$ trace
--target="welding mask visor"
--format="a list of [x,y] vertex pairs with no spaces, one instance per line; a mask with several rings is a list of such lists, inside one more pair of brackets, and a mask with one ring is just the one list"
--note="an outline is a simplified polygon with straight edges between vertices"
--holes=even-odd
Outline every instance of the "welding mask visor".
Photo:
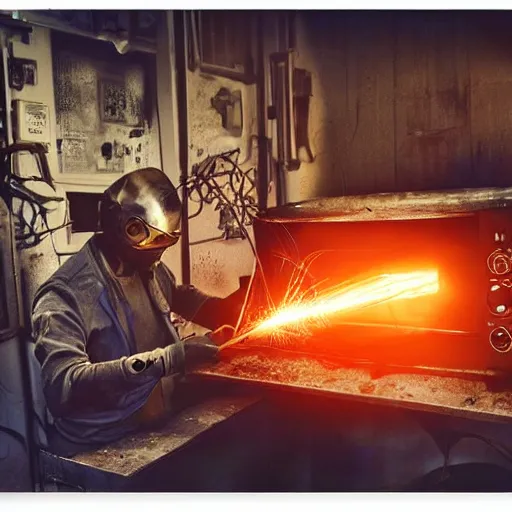
[[126,259],[148,259],[156,261],[166,249],[176,244],[180,239],[181,203],[177,191],[171,182],[164,173],[157,169],[148,168],[132,172],[118,180],[106,190],[100,206],[100,221],[102,230],[109,240],[111,245],[115,244],[120,257]]

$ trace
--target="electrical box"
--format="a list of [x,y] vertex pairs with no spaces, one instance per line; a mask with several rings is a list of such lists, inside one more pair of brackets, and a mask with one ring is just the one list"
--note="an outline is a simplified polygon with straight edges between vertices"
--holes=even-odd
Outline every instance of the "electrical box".
[[14,100],[15,107],[16,133],[15,137],[17,142],[30,142],[35,143],[50,144],[51,139],[50,132],[50,126],[49,109],[47,105],[37,102],[31,102],[20,100]]

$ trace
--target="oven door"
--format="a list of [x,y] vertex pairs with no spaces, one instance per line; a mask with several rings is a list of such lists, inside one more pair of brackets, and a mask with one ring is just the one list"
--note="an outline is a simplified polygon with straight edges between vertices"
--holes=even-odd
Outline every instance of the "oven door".
[[[437,292],[379,301],[368,289],[368,306],[305,320],[300,326],[284,326],[263,337],[246,340],[245,346],[255,345],[305,353],[315,356],[339,358],[356,363],[370,361],[381,364],[429,367],[474,371],[511,368],[509,355],[495,351],[488,341],[493,327],[508,321],[507,316],[490,314],[488,298],[492,280],[498,277],[489,272],[487,259],[495,249],[494,229],[509,221],[506,212],[479,211],[442,218],[364,222],[336,222],[319,219],[312,222],[271,222],[259,218],[254,226],[259,263],[256,267],[241,323],[241,331],[265,318],[283,305],[321,297],[324,290],[344,282],[353,285],[372,277],[422,271],[436,271],[438,278]],[[498,301],[512,303],[508,288]]]

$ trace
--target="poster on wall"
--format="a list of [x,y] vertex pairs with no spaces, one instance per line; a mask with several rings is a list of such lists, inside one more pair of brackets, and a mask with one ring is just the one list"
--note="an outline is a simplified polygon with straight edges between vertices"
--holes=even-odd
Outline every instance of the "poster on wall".
[[62,139],[61,149],[60,153],[61,157],[61,172],[78,174],[81,173],[87,173],[89,170],[89,164],[87,158],[87,141],[85,138],[77,137]]
[[16,100],[17,142],[36,142],[46,144],[50,144],[50,123],[48,106],[42,103],[30,102],[20,100]]

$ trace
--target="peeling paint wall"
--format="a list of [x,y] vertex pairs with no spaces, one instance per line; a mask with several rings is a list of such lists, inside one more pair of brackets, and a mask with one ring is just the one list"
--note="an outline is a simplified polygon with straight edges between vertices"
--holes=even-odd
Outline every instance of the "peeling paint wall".
[[[256,165],[257,149],[253,137],[257,135],[256,116],[256,92],[254,84],[249,86],[232,80],[206,75],[199,72],[188,72],[187,79],[189,114],[189,167],[204,160],[207,156],[238,148],[242,149],[238,163],[246,162],[240,166],[245,170]],[[207,205],[201,214],[190,221],[190,235],[191,273],[192,283],[207,293],[224,297],[239,288],[239,277],[251,274],[254,260],[249,243],[243,240],[215,241],[207,240],[219,237],[223,234],[217,227],[219,222],[219,212],[214,210],[212,206]],[[240,90],[242,94],[243,122],[242,137],[233,137],[222,126],[221,116],[211,105],[211,100],[222,86],[232,91]],[[189,207],[191,215],[195,210],[195,206],[192,202]]]

